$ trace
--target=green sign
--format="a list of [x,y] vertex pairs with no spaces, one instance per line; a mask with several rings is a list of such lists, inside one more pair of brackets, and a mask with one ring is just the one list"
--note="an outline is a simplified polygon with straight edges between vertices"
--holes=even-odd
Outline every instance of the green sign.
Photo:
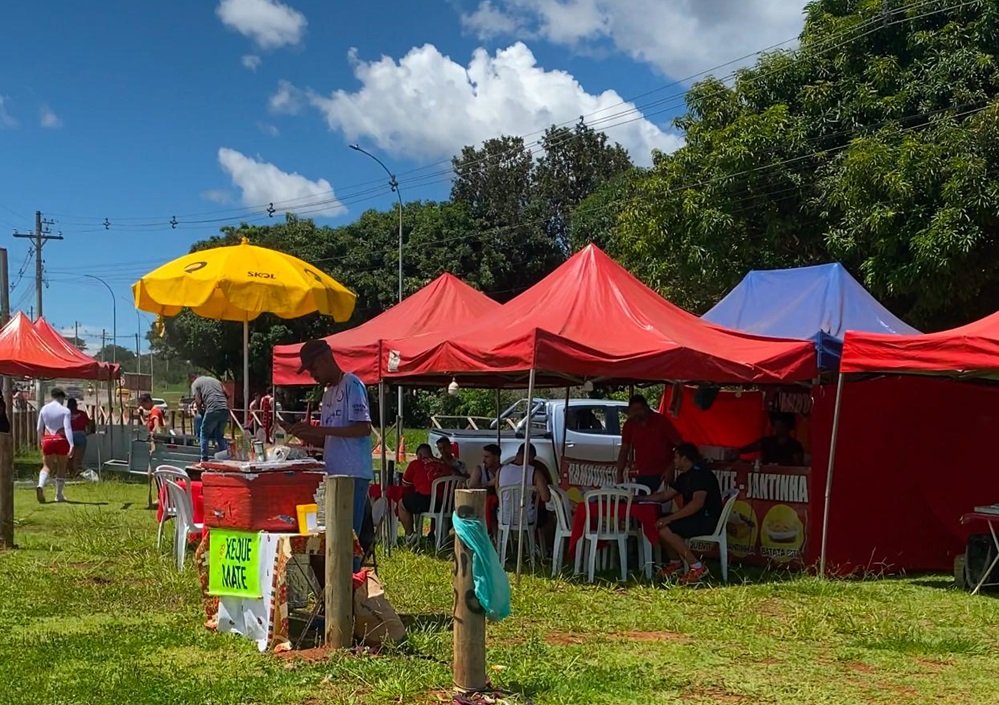
[[212,529],[210,533],[209,560],[209,594],[215,596],[230,596],[257,599],[262,596],[260,585],[260,553],[261,549],[260,534],[246,532]]

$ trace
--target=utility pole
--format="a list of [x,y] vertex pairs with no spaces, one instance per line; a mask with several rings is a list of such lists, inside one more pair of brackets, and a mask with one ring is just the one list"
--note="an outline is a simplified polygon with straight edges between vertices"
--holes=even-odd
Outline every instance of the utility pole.
[[44,261],[43,256],[43,246],[50,240],[64,240],[62,234],[52,235],[48,226],[53,225],[54,221],[43,219],[41,211],[36,211],[34,232],[28,233],[15,232],[13,237],[33,240],[33,247],[36,260],[36,305],[38,318],[43,318]]
[[[13,443],[9,427],[7,433],[0,433],[0,548],[14,549],[14,519],[13,515],[14,501]],[[0,324],[6,324],[9,319],[9,286],[7,248],[0,248]],[[3,376],[2,389],[4,407],[9,422],[13,420],[12,388],[10,377]]]
[[80,347],[79,328],[79,324],[77,320],[74,324],[74,344],[78,347]]
[[141,374],[142,367],[141,366],[140,348],[139,335],[138,331],[135,335],[136,355],[137,367],[136,372]]

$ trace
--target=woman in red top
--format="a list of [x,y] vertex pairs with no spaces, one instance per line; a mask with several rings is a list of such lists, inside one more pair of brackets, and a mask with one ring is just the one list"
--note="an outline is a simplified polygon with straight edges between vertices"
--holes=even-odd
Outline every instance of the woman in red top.
[[74,475],[82,471],[87,444],[87,431],[91,422],[89,415],[83,410],[78,408],[77,399],[70,398],[66,403],[71,417],[70,421],[73,434],[74,449],[70,459],[70,471]]
[[433,456],[431,447],[427,444],[421,444],[417,449],[417,458],[408,465],[402,480],[403,496],[398,512],[405,531],[408,542],[414,534],[414,515],[428,512],[430,508],[433,481],[438,478],[450,475],[450,469]]

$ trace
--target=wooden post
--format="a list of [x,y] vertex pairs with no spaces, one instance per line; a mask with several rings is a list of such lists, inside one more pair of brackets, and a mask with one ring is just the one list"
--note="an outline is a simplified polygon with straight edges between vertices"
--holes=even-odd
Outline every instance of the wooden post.
[[353,565],[353,497],[354,479],[347,476],[330,476],[325,479],[325,520],[326,524],[325,569],[325,639],[327,646],[334,648],[348,648],[352,645],[353,625],[352,613],[353,599],[352,583]]
[[[456,537],[455,542],[453,632],[453,675],[455,688],[462,692],[477,692],[487,688],[485,653],[485,613],[475,595],[472,568],[472,551]],[[486,490],[470,490],[458,489],[455,494],[455,512],[461,518],[485,521]]]

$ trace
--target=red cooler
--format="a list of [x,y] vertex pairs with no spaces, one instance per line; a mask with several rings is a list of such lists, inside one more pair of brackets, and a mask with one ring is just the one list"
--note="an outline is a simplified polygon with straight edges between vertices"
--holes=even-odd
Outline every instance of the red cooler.
[[246,472],[223,472],[205,471],[202,476],[204,499],[205,523],[209,527],[256,531],[266,531],[292,533],[298,533],[297,505],[314,504],[314,496],[324,476],[324,472],[298,471]]

